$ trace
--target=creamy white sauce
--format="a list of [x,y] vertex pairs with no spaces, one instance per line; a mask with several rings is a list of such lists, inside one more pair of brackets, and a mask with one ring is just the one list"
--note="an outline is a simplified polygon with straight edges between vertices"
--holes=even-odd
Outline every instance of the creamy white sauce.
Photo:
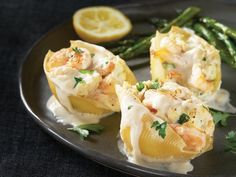
[[231,113],[236,113],[236,107],[234,107],[234,106],[230,104],[230,94],[227,90],[223,89],[219,89],[216,93],[210,96],[207,96],[207,97],[203,99],[206,100],[206,104],[211,108],[221,111]]
[[153,162],[149,162],[146,160],[141,160],[137,161],[136,159],[130,158],[128,160],[133,163],[141,165],[146,167],[163,171],[173,172],[174,173],[187,174],[187,172],[189,172],[193,170],[193,165],[189,162],[191,161],[185,161],[167,162],[159,162],[155,161]]
[[58,122],[62,123],[64,125],[71,125],[75,126],[79,125],[84,124],[98,123],[100,119],[113,113],[111,113],[100,115],[86,113],[74,112],[76,111],[71,112],[66,109],[65,108],[65,107],[61,105],[55,97],[56,96],[52,96],[48,99],[47,103],[47,107],[53,114],[57,121]]

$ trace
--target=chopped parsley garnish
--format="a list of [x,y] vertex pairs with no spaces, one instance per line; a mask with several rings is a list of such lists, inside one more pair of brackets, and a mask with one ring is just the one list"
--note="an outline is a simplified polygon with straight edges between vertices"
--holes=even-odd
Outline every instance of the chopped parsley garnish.
[[138,91],[142,91],[143,90],[145,86],[143,82],[140,82],[136,84],[136,87]]
[[201,60],[206,61],[206,57],[205,57]]
[[203,109],[204,108],[209,111],[209,108],[207,106],[203,105]]
[[129,111],[133,106],[134,105],[129,105],[128,108]]
[[189,121],[190,118],[189,115],[185,114],[187,113],[182,113],[179,118],[178,122],[179,124],[183,124]]
[[236,131],[231,131],[226,135],[225,139],[226,138],[225,150],[226,152],[230,152],[236,154]]
[[75,83],[73,88],[74,88],[80,83],[84,83],[86,82],[82,79],[84,78],[78,77],[74,77],[74,79],[76,83]]
[[80,125],[72,127],[73,128],[70,128],[66,129],[77,133],[81,136],[79,137],[84,140],[87,136],[88,137],[90,132],[99,134],[100,133],[101,133],[104,128],[104,127],[98,124],[83,124],[85,125]]
[[224,126],[224,127],[227,126],[227,119],[230,117],[236,117],[236,114],[232,114],[225,112],[219,111],[211,108],[209,109],[211,114],[212,114],[213,120],[216,126],[217,125]]
[[94,72],[94,70],[90,70],[83,69],[79,70],[80,73],[85,74],[93,74]]
[[168,70],[173,69],[177,68],[176,67],[175,64],[171,63],[164,62],[163,65],[164,68]]
[[93,53],[90,54],[91,58],[92,58],[96,55]]
[[153,128],[157,131],[158,131],[159,136],[160,136],[164,139],[166,135],[166,131],[167,123],[166,121],[162,123],[159,123],[159,121],[154,121],[151,127],[152,128]]
[[160,85],[158,81],[152,81],[152,82],[149,88],[152,89],[156,89],[160,88]]
[[105,64],[108,64],[108,61],[106,61]]
[[82,54],[84,51],[76,47],[71,49],[73,50],[73,51],[78,54]]

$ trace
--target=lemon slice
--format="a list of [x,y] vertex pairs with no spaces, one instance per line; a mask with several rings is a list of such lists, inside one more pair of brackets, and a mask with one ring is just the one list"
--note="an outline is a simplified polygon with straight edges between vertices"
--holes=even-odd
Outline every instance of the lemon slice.
[[111,41],[119,39],[123,37],[129,33],[132,27],[130,20],[121,12],[118,10],[110,7],[102,6],[97,6],[93,7],[90,7],[81,9],[75,12],[73,16],[73,25],[76,32],[80,37],[82,39],[86,41],[94,43],[105,42]]

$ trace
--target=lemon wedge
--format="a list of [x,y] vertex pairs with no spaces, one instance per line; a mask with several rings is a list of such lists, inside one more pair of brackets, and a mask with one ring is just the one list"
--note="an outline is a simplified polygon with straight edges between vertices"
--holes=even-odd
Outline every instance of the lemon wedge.
[[75,12],[73,16],[73,25],[76,32],[80,37],[82,39],[89,42],[95,43],[106,42],[116,40],[121,38],[128,34],[132,28],[131,22],[130,21],[123,13],[116,9],[110,7],[102,6],[93,6],[95,7],[90,7],[81,9]]

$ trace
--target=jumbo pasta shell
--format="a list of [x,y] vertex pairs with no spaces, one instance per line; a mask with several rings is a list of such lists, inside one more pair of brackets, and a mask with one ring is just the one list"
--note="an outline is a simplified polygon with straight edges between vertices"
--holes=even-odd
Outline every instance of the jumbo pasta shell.
[[220,58],[219,51],[212,46],[203,39],[199,37],[193,32],[188,29],[183,29],[175,26],[174,25],[168,33],[162,33],[156,32],[156,36],[152,40],[150,51],[151,76],[153,80],[159,80],[165,82],[169,80],[172,80],[183,86],[187,87],[197,95],[211,95],[215,93],[220,87],[221,83],[221,62]]
[[[146,108],[138,97],[134,90],[130,85],[125,83],[123,87],[119,86],[116,86],[116,90],[120,103],[122,115],[120,129],[120,135],[124,145],[127,155],[133,158],[152,159],[149,161],[170,161],[189,160],[194,158],[211,149],[213,141],[212,136],[212,132],[206,135],[206,145],[199,151],[187,149],[187,145],[182,137],[168,124],[166,130],[166,135],[164,139],[159,135],[155,129],[151,127],[155,119],[161,120],[161,118],[158,118],[150,112],[150,110]],[[209,124],[209,128],[214,131],[214,124]]]
[[[54,54],[54,52],[50,51],[49,50],[46,56],[45,55],[44,64],[44,69],[49,85],[50,89],[52,93],[63,106],[68,110],[72,109],[79,112],[86,113],[98,114],[99,115],[115,111],[119,111],[119,105],[115,91],[115,84],[119,84],[119,82],[128,81],[126,82],[132,83],[136,83],[136,79],[133,73],[132,72],[123,60],[119,58],[116,60],[115,67],[114,71],[115,70],[119,71],[122,75],[122,77],[120,78],[114,78],[116,74],[112,73],[111,74],[111,80],[109,85],[107,86],[106,91],[106,98],[110,97],[110,98],[114,99],[114,101],[116,104],[114,108],[110,106],[110,107],[103,104],[103,100],[97,100],[92,96],[80,96],[79,94],[73,95],[75,94],[70,94],[68,95],[63,87],[59,87],[55,81],[51,78],[50,73],[52,65],[49,63],[50,59]],[[85,48],[92,53],[100,52],[103,54],[101,55],[106,55],[109,57],[115,57],[112,53],[101,47],[84,42],[80,41],[71,41],[71,47],[81,47]],[[60,100],[58,95],[58,91],[60,91],[60,96],[63,96],[68,97],[69,102],[71,106],[69,106],[65,104]]]

